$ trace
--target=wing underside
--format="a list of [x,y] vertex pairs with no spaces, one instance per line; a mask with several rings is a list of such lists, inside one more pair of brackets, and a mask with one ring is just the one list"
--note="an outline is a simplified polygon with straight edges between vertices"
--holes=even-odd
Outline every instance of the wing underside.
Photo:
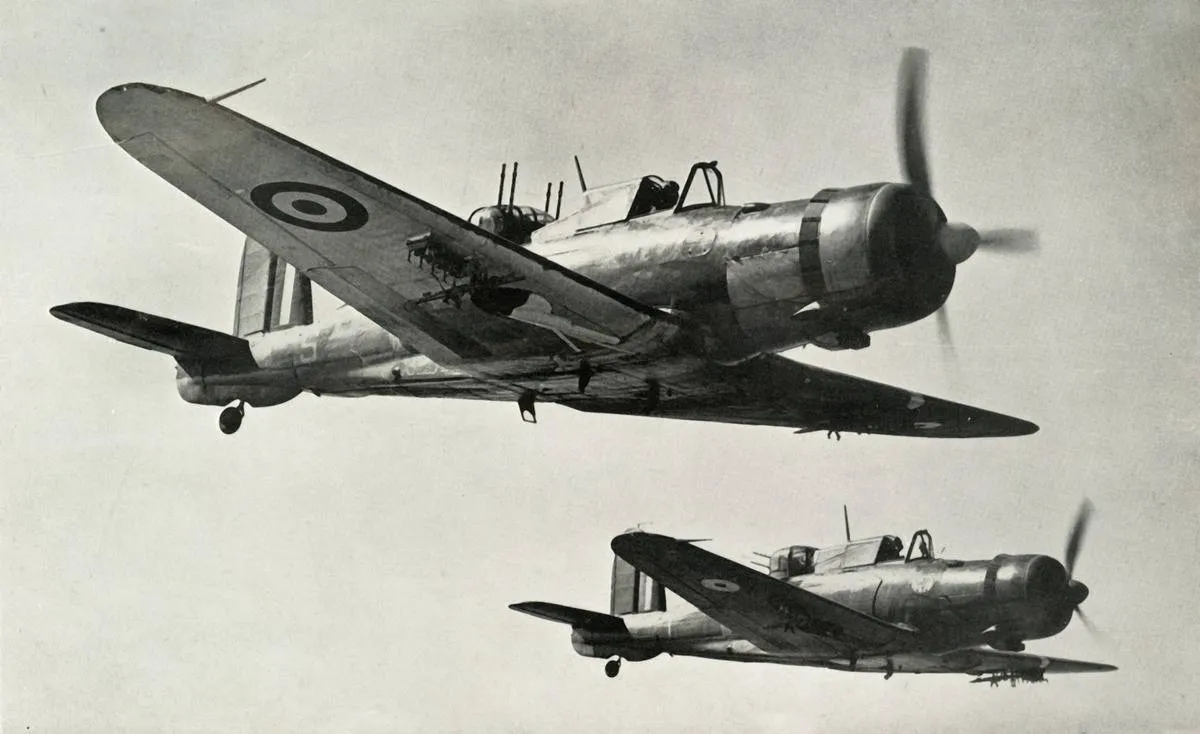
[[766,355],[734,367],[706,364],[668,378],[656,389],[639,388],[635,394],[594,396],[566,394],[558,401],[581,411],[612,414],[645,415],[692,420],[789,427],[802,431],[828,431],[927,437],[957,438],[1026,435],[1038,430],[1035,424],[1005,415],[798,363],[776,355]]
[[449,365],[476,362],[486,364],[558,353],[567,342],[578,346],[633,351],[658,344],[676,329],[671,318],[494,235],[220,105],[182,91],[143,84],[129,84],[111,89],[97,100],[97,115],[109,134],[135,159],[286,261],[334,295],[435,360]]
[[[979,676],[984,680],[996,680],[995,676],[1020,679],[1035,680],[1044,675],[1114,671],[1117,667],[1107,664],[1044,656],[1028,653],[1007,652],[984,647],[969,647],[942,653],[902,653],[889,657],[867,657],[856,660],[853,670],[860,672],[932,673],[952,673]],[[828,667],[849,670],[848,664],[832,663]]]
[[906,642],[912,631],[849,608],[682,541],[660,535],[632,531],[612,539],[612,548],[615,553],[715,620],[767,652],[833,656],[851,654],[864,650],[886,650]]

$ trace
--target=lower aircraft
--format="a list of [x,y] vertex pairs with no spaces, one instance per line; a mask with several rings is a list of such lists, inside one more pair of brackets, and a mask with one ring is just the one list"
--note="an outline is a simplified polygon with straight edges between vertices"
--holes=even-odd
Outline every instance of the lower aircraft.
[[[739,662],[761,662],[883,674],[957,673],[977,676],[973,682],[1040,682],[1046,674],[1112,671],[1115,666],[1024,653],[1024,641],[1051,637],[1066,628],[1074,611],[1092,629],[1079,607],[1090,590],[1072,574],[1092,507],[1085,502],[1071,532],[1064,563],[1044,555],[998,555],[989,560],[962,561],[934,557],[929,531],[916,531],[905,554],[900,537],[886,535],[824,548],[789,546],[769,555],[766,574],[694,546],[693,542],[635,530],[615,537],[610,610],[608,614],[543,602],[514,603],[509,608],[544,619],[571,625],[573,649],[585,657],[607,658],[606,675],[616,677],[622,660],[644,661],[663,653]],[[676,594],[696,608],[667,611],[665,589]]]
[[[51,313],[62,320],[176,359],[176,389],[187,402],[225,407],[218,422],[225,434],[240,429],[246,404],[266,408],[305,393],[334,396],[403,396],[516,401],[523,419],[536,423],[536,402],[550,402],[589,412],[779,426],[837,436],[843,431],[925,437],[1018,436],[1038,430],[1028,421],[790,361],[776,353],[806,344],[833,350],[866,348],[873,332],[941,314],[959,266],[979,248],[1020,250],[1030,238],[1015,230],[980,231],[948,219],[932,196],[922,123],[925,55],[911,49],[902,67],[899,101],[901,160],[909,181],[823,189],[805,200],[728,205],[721,173],[714,161],[693,164],[683,187],[653,175],[588,189],[580,169],[583,206],[566,216],[549,215],[550,187],[545,210],[515,204],[516,164],[505,205],[503,168],[496,204],[480,207],[465,220],[343,163],[219,104],[240,89],[211,99],[140,82],[111,88],[97,99],[96,112],[107,133],[132,157],[246,235],[232,335],[111,304],[80,301],[53,307]],[[314,282],[344,304],[336,320],[314,324],[312,290]]]

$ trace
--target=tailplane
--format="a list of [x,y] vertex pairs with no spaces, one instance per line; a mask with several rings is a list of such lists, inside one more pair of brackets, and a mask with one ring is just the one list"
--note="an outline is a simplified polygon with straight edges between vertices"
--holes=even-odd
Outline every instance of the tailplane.
[[248,343],[245,339],[197,326],[113,305],[90,302],[79,302],[55,306],[49,310],[52,315],[71,324],[102,334],[123,343],[170,355],[181,363],[197,362],[231,371],[253,370],[257,368]]
[[177,362],[176,387],[186,402],[209,405],[226,405],[236,401],[238,405],[227,408],[220,414],[219,427],[226,434],[239,430],[244,413],[244,404],[261,407],[279,404],[295,397],[302,390],[291,370],[260,369],[252,353],[249,338],[285,328],[313,324],[312,286],[308,278],[253,240],[245,240],[238,282],[233,335],[109,304],[81,302],[55,306],[49,310],[54,317],[104,335],[121,342],[172,356]]
[[575,628],[580,628],[595,632],[628,633],[625,623],[616,616],[547,602],[524,602],[509,605],[509,608],[541,619],[568,624]]
[[[619,672],[622,660],[643,661],[657,656],[662,650],[655,635],[646,635],[647,626],[635,624],[632,632],[625,617],[650,612],[664,612],[666,608],[665,589],[656,581],[619,557],[614,557],[611,586],[610,614],[545,602],[525,602],[509,605],[510,609],[542,619],[570,625],[572,629],[571,642],[575,651],[582,656],[596,658],[609,658],[605,666],[605,672],[608,677],[615,677]],[[658,624],[652,618],[650,624]]]

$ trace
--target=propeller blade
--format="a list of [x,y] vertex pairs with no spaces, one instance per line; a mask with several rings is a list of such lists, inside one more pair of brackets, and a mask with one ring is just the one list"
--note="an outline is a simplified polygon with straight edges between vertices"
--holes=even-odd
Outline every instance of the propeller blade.
[[1073,608],[1075,613],[1091,635],[1098,638],[1103,638],[1104,636],[1091,621],[1089,617],[1082,611],[1081,607],[1077,606]]
[[951,358],[955,358],[956,354],[950,324],[947,305],[943,305],[936,313],[939,341],[943,348],[944,355]]
[[907,48],[904,53],[900,69],[898,101],[897,106],[901,164],[907,179],[914,188],[928,196],[932,193],[924,140],[923,112],[927,61],[928,53],[922,48]]
[[1024,254],[1036,252],[1040,249],[1038,233],[1034,230],[1018,228],[1005,228],[1003,229],[984,230],[979,232],[979,247],[988,249],[992,252],[1010,254]]
[[1081,505],[1070,533],[1066,549],[1064,565],[1069,578],[1073,578],[1073,569],[1084,538],[1089,520],[1093,510],[1093,506],[1090,500],[1085,499]]

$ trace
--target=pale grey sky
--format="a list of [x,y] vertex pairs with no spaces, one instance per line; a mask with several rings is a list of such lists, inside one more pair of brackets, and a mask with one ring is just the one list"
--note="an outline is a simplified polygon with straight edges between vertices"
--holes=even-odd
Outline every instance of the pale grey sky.
[[[1200,216],[1200,8],[1194,2],[1129,3],[512,3],[209,3],[10,3],[0,6],[0,146],[4,268],[0,389],[4,401],[0,719],[6,731],[615,731],[1028,731],[1200,728],[1193,651],[1200,649],[1196,383]],[[302,397],[276,409],[252,410],[235,438],[217,432],[215,411],[178,400],[170,360],[73,329],[46,314],[55,303],[98,299],[225,330],[231,325],[240,236],[110,143],[94,117],[94,98],[115,83],[146,80],[210,96],[265,75],[270,80],[229,106],[461,215],[494,196],[498,164],[519,158],[525,199],[540,203],[546,179],[571,179],[574,152],[594,183],[653,173],[680,178],[694,159],[720,160],[732,201],[802,199],[823,187],[900,179],[894,140],[895,73],[903,45],[931,51],[928,121],[934,191],[950,216],[981,226],[1037,226],[1044,246],[1038,258],[976,257],[961,268],[951,301],[958,362],[945,363],[932,320],[877,335],[865,353],[796,352],[791,357],[1032,419],[1043,431],[1028,438],[954,442],[851,436],[839,443],[783,430],[592,416],[546,407],[537,426],[521,424],[514,404]],[[1097,642],[1077,624],[1030,650],[1119,664],[1120,672],[997,691],[954,677],[867,676],[667,658],[627,666],[615,682],[570,649],[567,629],[514,614],[504,605],[531,598],[606,609],[611,536],[639,521],[662,533],[716,538],[711,548],[739,559],[793,542],[836,543],[844,501],[857,535],[929,529],[948,555],[982,559],[1003,551],[1061,554],[1072,515],[1084,495],[1098,506],[1077,573],[1093,590],[1085,609],[1108,637]]]

